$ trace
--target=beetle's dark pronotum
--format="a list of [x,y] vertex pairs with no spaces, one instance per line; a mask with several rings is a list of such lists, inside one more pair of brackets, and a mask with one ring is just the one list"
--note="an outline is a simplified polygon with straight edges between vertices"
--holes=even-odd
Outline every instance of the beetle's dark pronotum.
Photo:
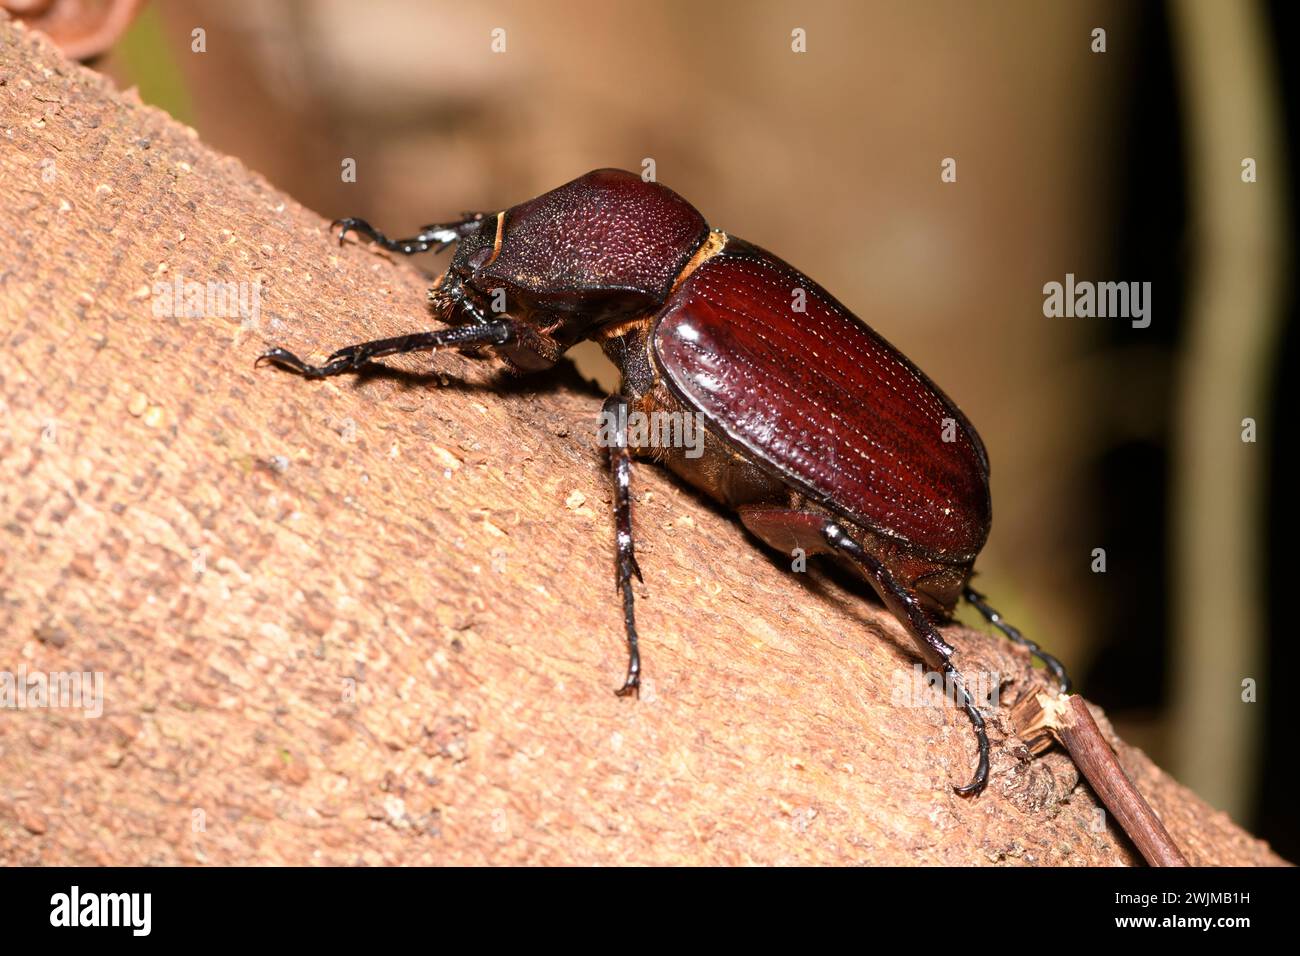
[[516,372],[544,370],[580,340],[596,340],[623,375],[621,388],[604,406],[610,420],[623,421],[629,411],[700,415],[705,425],[702,453],[689,456],[682,447],[647,447],[620,426],[611,447],[616,535],[616,580],[622,596],[630,664],[619,694],[636,692],[641,673],[631,579],[640,576],[633,543],[630,478],[632,456],[648,455],[738,513],[746,528],[775,549],[835,554],[857,569],[954,687],[979,740],[978,768],[963,794],[980,791],[988,778],[988,743],[983,720],[951,660],[953,649],[938,632],[962,595],[1004,634],[1028,648],[1066,686],[1062,665],[1005,622],[970,585],[974,561],[986,541],[991,521],[988,457],[976,430],[951,400],[916,366],[813,281],[767,251],[709,226],[700,213],[670,189],[621,170],[598,170],[527,202],[494,214],[467,214],[458,222],[425,227],[412,239],[390,240],[361,219],[341,219],[341,236],[353,230],[389,250],[410,254],[457,245],[449,267],[429,293],[437,317],[450,327],[348,346],[315,367],[282,349],[271,349],[260,358],[314,379],[352,371],[380,356],[450,348],[499,357]]

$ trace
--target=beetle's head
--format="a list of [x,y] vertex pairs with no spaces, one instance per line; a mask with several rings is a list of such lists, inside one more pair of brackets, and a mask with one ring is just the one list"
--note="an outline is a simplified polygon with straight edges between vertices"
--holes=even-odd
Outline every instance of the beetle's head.
[[484,321],[492,303],[482,296],[473,281],[477,272],[492,258],[500,215],[480,215],[448,227],[449,242],[456,242],[456,249],[446,272],[439,278],[428,295],[435,312],[442,321],[455,325]]

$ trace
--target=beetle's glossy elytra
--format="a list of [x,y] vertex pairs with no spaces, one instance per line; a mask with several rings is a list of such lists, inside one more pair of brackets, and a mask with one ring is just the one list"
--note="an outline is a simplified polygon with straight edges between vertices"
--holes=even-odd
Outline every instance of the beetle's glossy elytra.
[[705,423],[703,448],[649,446],[623,425],[614,430],[610,451],[616,542],[616,583],[622,594],[629,663],[619,694],[636,693],[642,675],[631,578],[639,577],[632,525],[631,460],[650,456],[736,512],[749,530],[775,549],[834,554],[861,572],[929,659],[950,679],[977,734],[978,756],[974,779],[957,791],[974,794],[987,783],[989,748],[983,720],[952,661],[953,649],[937,630],[963,596],[999,629],[1035,654],[1068,687],[1061,664],[1003,621],[970,586],[972,566],[990,531],[989,464],[984,444],[959,408],[917,367],[810,278],[763,249],[710,227],[694,207],[666,187],[620,170],[597,170],[521,205],[426,227],[411,239],[391,240],[360,219],[343,219],[340,237],[354,230],[389,250],[410,254],[457,245],[450,264],[429,294],[436,316],[450,327],[345,347],[316,367],[279,348],[261,358],[314,379],[349,372],[382,355],[457,347],[474,356],[496,356],[517,372],[545,369],[579,341],[595,339],[622,373],[621,388],[605,402],[606,421],[624,422],[631,411],[699,416]]
[[[725,249],[695,270],[669,300],[655,325],[653,344],[662,371],[672,388],[691,406],[703,412],[729,440],[843,517],[910,544],[915,550],[948,561],[973,560],[986,541],[990,518],[988,472],[981,442],[961,412],[915,366],[812,281],[763,250],[732,238]],[[800,312],[791,308],[795,290],[804,292]]]

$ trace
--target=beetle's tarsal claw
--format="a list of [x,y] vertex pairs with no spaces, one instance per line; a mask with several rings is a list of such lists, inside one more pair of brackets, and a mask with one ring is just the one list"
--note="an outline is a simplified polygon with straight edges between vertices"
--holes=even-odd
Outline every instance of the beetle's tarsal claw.
[[254,367],[258,369],[264,362],[272,364],[290,371],[306,374],[310,367],[295,355],[279,347],[266,351],[256,359]]
[[256,368],[264,361],[311,379],[324,378],[350,369],[354,363],[337,362],[333,356],[324,366],[309,365],[292,353],[280,348],[274,348],[261,355],[254,364]]
[[963,796],[973,796],[982,791],[987,785],[989,773],[989,743],[984,720],[975,705],[960,675],[951,663],[945,663],[943,669],[951,685],[959,695],[959,702],[965,711],[976,734],[978,749],[978,760],[976,770],[971,782],[963,786],[954,786],[954,791]]
[[974,779],[969,784],[953,787],[954,792],[962,796],[973,796],[978,794],[985,789],[987,782],[987,766],[981,766],[976,772]]
[[352,217],[346,217],[341,219],[334,220],[331,224],[331,229],[339,227],[338,243],[342,245],[348,232],[357,232],[374,240],[379,234],[364,220]]

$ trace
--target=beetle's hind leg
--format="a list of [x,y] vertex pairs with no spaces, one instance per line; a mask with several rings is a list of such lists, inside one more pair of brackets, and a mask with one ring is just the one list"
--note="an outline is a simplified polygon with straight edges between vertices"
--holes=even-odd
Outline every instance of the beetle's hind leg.
[[436,253],[457,242],[478,228],[478,224],[489,214],[482,213],[464,213],[465,218],[457,222],[422,226],[418,235],[404,239],[391,239],[362,219],[351,217],[336,220],[330,225],[340,227],[339,239],[340,245],[348,232],[359,233],[385,249],[407,255],[414,255],[431,249]]
[[916,595],[901,585],[881,562],[873,556],[834,521],[827,520],[821,527],[822,536],[832,550],[847,557],[863,570],[892,611],[904,622],[914,639],[927,651],[937,658],[947,681],[951,684],[976,734],[978,747],[978,759],[976,771],[970,783],[954,788],[959,794],[972,795],[982,791],[987,783],[989,768],[989,745],[985,723],[966,688],[964,679],[951,660],[954,648],[944,641]]
[[902,584],[886,566],[837,522],[826,514],[767,502],[740,506],[737,510],[744,525],[772,547],[788,552],[794,546],[809,554],[829,552],[846,558],[859,568],[881,597],[892,614],[902,623],[926,658],[937,662],[975,731],[978,747],[978,768],[969,784],[953,788],[962,795],[976,794],[986,786],[989,772],[989,745],[985,723],[966,688],[964,679],[951,660],[954,648],[943,640],[916,592]]
[[963,588],[963,597],[970,604],[991,624],[1012,641],[1028,649],[1031,655],[1040,660],[1056,679],[1061,693],[1068,693],[1072,684],[1067,672],[1061,661],[1045,651],[1034,641],[1026,637],[1016,628],[1005,621],[999,612],[986,603],[984,595],[968,585]]
[[622,595],[625,628],[629,659],[624,684],[614,692],[620,696],[639,695],[641,665],[634,613],[634,594],[631,582],[633,575],[640,581],[644,581],[635,556],[632,523],[630,482],[631,476],[631,454],[628,447],[627,428],[628,400],[622,395],[612,395],[605,401],[601,414],[605,432],[611,440],[609,448],[616,530],[616,588]]

